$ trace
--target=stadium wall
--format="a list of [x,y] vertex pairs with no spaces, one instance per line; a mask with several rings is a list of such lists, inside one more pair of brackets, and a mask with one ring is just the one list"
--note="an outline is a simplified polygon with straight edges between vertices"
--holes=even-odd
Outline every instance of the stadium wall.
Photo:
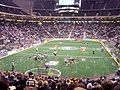
[[41,44],[41,42],[40,42],[36,44],[33,44],[32,46],[25,48],[22,47],[18,49],[13,50],[8,52],[8,55],[1,57],[0,58],[1,59],[6,57],[20,52],[28,49],[32,48]]
[[108,47],[107,48],[101,40],[100,42],[103,46],[108,52],[109,54],[118,65],[120,68],[120,63],[118,63],[116,57],[115,58],[114,54],[111,53]]

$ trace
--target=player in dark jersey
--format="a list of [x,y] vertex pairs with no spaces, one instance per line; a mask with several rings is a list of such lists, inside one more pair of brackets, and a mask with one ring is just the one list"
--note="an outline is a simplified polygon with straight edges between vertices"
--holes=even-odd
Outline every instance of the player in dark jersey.
[[49,63],[45,63],[45,68],[48,69],[50,68],[50,64]]
[[53,53],[55,57],[57,54],[57,50],[55,48]]
[[11,64],[12,64],[12,71],[16,70],[15,69],[14,59]]
[[93,54],[95,54],[95,49],[93,49]]
[[104,48],[102,46],[101,52],[103,52]]

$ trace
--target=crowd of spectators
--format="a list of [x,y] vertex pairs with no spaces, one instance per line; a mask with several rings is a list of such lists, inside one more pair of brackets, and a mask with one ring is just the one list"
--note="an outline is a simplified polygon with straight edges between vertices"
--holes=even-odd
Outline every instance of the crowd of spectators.
[[113,78],[109,79],[104,76],[101,76],[101,77],[97,79],[81,78],[66,78],[54,77],[42,75],[38,75],[34,74],[31,72],[28,73],[28,74],[17,72],[0,72],[0,90],[8,90],[7,88],[11,88],[10,90],[120,90],[120,79],[118,78]]
[[44,30],[42,30],[42,27],[37,27],[36,25],[28,24],[17,24],[13,23],[15,24],[11,23],[1,23],[0,28],[0,41],[1,47],[7,49],[9,51],[16,49],[18,49],[22,47],[27,48],[25,47],[30,47],[32,45],[41,41],[42,39],[42,37],[47,38],[47,36]]
[[41,42],[48,38],[69,38],[90,39],[104,39],[108,41],[110,45],[114,46],[115,48],[113,49],[119,48],[120,40],[119,41],[120,35],[120,28],[119,24],[109,23],[105,24],[99,23],[64,23],[45,23],[41,24],[35,23],[24,23],[6,22],[1,22],[0,25],[0,50],[4,49],[10,51],[16,49],[18,49],[22,47],[24,48],[29,47],[36,43]]

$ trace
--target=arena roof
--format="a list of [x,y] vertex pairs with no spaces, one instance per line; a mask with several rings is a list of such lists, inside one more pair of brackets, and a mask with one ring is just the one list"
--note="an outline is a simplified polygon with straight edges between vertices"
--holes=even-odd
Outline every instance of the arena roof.
[[[20,0],[0,0],[0,12],[10,13],[14,14],[27,15],[27,13],[23,11],[25,10],[23,9],[25,9],[27,5],[26,2],[31,2],[33,3],[30,5],[28,5],[31,12],[33,14],[37,16],[116,16],[120,15],[120,4],[119,0],[82,0],[81,3],[81,7],[79,7],[78,13],[60,13],[54,9],[58,8],[57,7],[58,0],[22,0],[25,2],[19,3],[22,1]],[[22,6],[23,6],[25,7],[21,7],[21,5],[20,4],[24,4]],[[18,3],[17,5],[14,1],[18,2]],[[78,2],[79,2],[79,0],[75,0]],[[27,3],[29,4],[31,3]]]

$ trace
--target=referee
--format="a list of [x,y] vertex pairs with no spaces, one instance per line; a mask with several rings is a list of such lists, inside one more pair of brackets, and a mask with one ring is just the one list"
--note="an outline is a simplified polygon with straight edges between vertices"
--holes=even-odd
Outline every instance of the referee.
[[11,64],[12,64],[12,73],[15,69],[14,59]]

